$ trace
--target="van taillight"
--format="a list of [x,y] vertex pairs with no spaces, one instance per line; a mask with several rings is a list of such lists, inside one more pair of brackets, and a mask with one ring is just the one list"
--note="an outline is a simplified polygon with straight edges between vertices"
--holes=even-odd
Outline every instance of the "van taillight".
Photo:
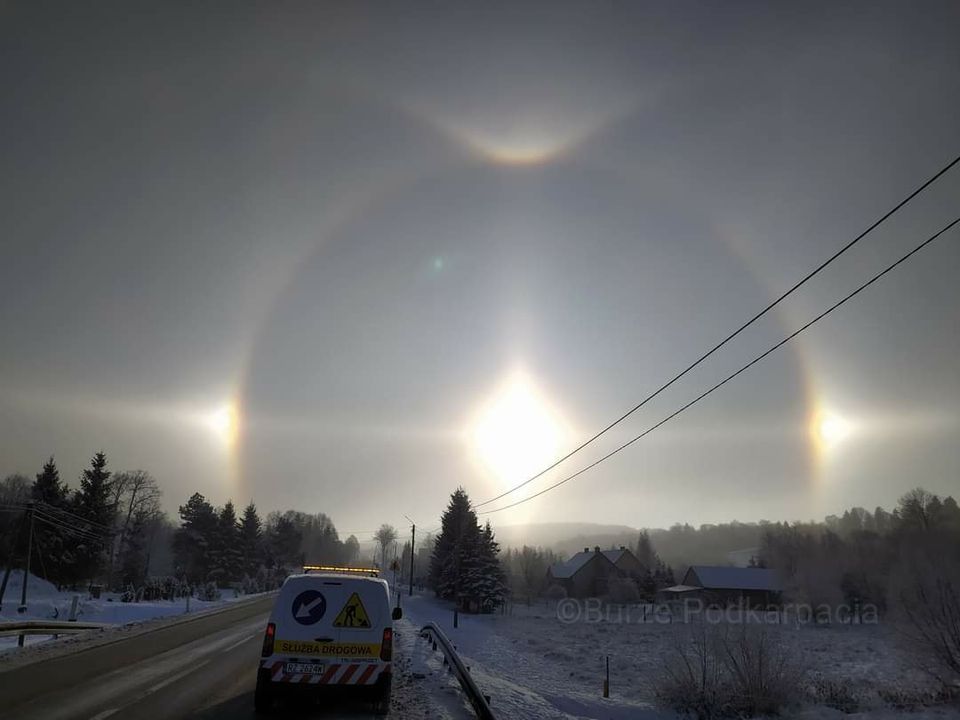
[[390,661],[392,658],[392,628],[385,628],[383,631],[382,643],[380,653],[380,659],[384,661]]
[[262,657],[267,657],[273,654],[276,627],[274,623],[268,623],[264,637],[262,649]]

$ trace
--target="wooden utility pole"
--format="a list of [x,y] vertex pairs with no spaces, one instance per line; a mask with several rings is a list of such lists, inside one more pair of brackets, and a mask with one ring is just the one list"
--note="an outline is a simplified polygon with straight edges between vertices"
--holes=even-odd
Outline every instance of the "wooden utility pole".
[[412,522],[411,539],[411,549],[409,577],[409,596],[413,596],[414,574],[415,541],[415,530],[416,526]]
[[6,566],[2,581],[0,584],[0,610],[2,610],[2,603],[15,557],[16,549],[24,523],[26,519],[28,510],[25,510],[22,516],[15,532],[12,537],[11,547]]
[[19,612],[26,612],[27,581],[30,573],[32,553],[32,546],[34,526],[34,508],[32,502],[29,508],[29,522],[28,541],[24,573],[21,591],[21,599]]

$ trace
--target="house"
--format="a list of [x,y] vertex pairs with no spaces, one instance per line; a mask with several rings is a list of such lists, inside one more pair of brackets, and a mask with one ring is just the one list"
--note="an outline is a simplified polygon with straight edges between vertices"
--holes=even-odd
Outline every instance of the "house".
[[666,591],[674,591],[675,596],[690,597],[700,597],[705,601],[723,604],[766,605],[778,602],[780,593],[783,588],[776,571],[769,569],[695,565],[689,568],[680,584]]
[[644,574],[647,569],[635,555],[635,554],[624,546],[620,546],[619,549],[603,550],[602,554],[615,565],[620,572],[622,576],[638,579]]
[[564,587],[568,597],[584,598],[606,595],[610,577],[636,577],[643,573],[644,568],[634,554],[623,546],[618,549],[602,551],[597,545],[593,550],[587,548],[571,557],[568,561],[551,566],[547,572],[548,584]]

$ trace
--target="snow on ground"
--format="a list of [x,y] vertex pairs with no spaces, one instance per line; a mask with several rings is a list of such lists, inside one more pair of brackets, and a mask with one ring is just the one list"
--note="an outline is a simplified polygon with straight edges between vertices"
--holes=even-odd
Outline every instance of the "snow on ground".
[[[127,603],[121,602],[119,593],[103,593],[100,599],[93,600],[86,591],[58,591],[52,583],[30,573],[27,584],[27,607],[25,612],[19,613],[23,574],[22,570],[13,570],[9,578],[0,613],[0,623],[34,620],[68,620],[74,596],[79,596],[77,620],[81,621],[123,625],[142,622],[158,618],[183,615],[187,612],[187,602],[185,598],[169,601]],[[241,599],[232,591],[226,590],[219,601],[202,601],[190,598],[189,612],[197,612]],[[0,637],[0,655],[17,647],[17,637]],[[31,635],[25,637],[26,644],[34,644],[50,640],[51,636]]]
[[[449,606],[425,594],[402,598],[406,614],[416,626],[432,621],[438,624],[455,645],[481,690],[491,697],[491,707],[498,716],[514,718],[595,718],[607,720],[662,720],[673,716],[657,710],[639,698],[627,696],[612,687],[609,699],[602,698],[603,664],[585,647],[568,647],[564,635],[567,629],[554,619],[554,626],[545,627],[537,616],[461,615],[457,629],[453,628],[453,616]],[[562,644],[551,640],[564,638]]]
[[[561,623],[553,606],[541,602],[531,607],[515,605],[509,615],[460,615],[459,627],[454,630],[451,606],[425,594],[402,598],[407,617],[417,626],[429,621],[437,622],[455,645],[484,693],[492,695],[491,707],[501,716],[512,718],[575,718],[659,720],[674,716],[654,707],[656,679],[665,657],[677,641],[679,626],[651,623],[618,621],[615,611],[605,621]],[[960,718],[957,709],[936,709],[912,714],[883,707],[876,690],[883,688],[924,686],[928,679],[899,654],[894,630],[882,625],[816,627],[811,626],[772,626],[771,632],[783,633],[814,673],[848,684],[863,698],[863,712],[843,717],[876,720],[906,716],[914,720]],[[815,705],[792,713],[799,720],[840,717],[843,713]],[[604,657],[610,656],[610,699],[603,699]]]
[[442,653],[433,651],[432,645],[418,635],[419,628],[406,619],[394,623],[395,659],[391,714],[404,719],[429,718],[433,720],[466,720],[475,716],[453,675],[449,673],[443,665]]

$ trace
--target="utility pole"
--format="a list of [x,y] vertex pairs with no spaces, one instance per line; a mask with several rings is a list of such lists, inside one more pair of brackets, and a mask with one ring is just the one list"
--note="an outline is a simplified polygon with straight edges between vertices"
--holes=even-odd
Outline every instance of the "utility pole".
[[404,515],[404,516],[411,524],[410,564],[409,573],[409,596],[413,596],[413,580],[414,568],[415,546],[415,524],[408,516]]
[[415,543],[415,532],[416,526],[412,522],[411,539],[410,573],[409,576],[409,596],[413,596],[414,574]]
[[[30,573],[32,552],[32,546],[34,526],[34,516],[35,512],[33,503],[29,504],[29,522],[28,541],[24,573],[21,591],[21,601],[18,611],[22,613],[26,611],[27,582]],[[20,641],[22,646],[22,635]]]
[[25,510],[22,516],[15,532],[12,537],[11,547],[6,566],[2,581],[0,584],[0,610],[2,610],[2,603],[15,557],[16,549],[21,532],[27,516],[27,511]]

